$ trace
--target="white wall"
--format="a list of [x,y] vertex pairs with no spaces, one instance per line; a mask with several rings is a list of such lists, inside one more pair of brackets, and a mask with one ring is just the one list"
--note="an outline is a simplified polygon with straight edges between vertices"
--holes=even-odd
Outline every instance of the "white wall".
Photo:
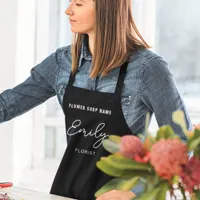
[[155,41],[156,15],[156,0],[133,0],[133,16],[137,26],[142,36],[145,40],[150,46],[154,47]]
[[[15,85],[16,85],[24,81],[28,77],[30,73],[30,69],[35,65],[35,55],[36,25],[37,15],[36,17],[37,1],[35,0],[18,0],[18,6],[17,8],[18,12],[17,19],[18,17],[17,24],[17,41],[16,58],[16,62]],[[33,111],[31,111],[15,119],[14,120],[13,134],[14,138],[14,151],[13,153],[14,157],[13,162],[14,168],[13,181],[15,184],[19,184],[24,168],[31,167],[32,157],[32,149],[33,127]]]
[[[0,25],[1,23],[0,32],[0,63],[1,61],[0,70],[1,70],[0,77],[0,93],[7,88],[11,88],[25,80],[29,75],[30,69],[34,66],[35,56],[35,28],[36,14],[35,16],[36,0],[25,1],[27,0],[12,0],[10,1],[0,1]],[[1,143],[0,148],[0,181],[12,181],[16,184],[19,182],[21,174],[24,168],[31,165],[32,143],[32,133],[33,129],[32,124],[33,123],[32,116],[32,112],[30,112],[9,122],[4,123],[0,125],[0,139]]]
[[[16,42],[17,20],[17,0],[12,0],[8,1],[0,1],[0,25],[1,23],[0,30],[0,70],[0,93],[5,89],[13,86],[15,81],[15,77],[16,55]],[[13,171],[13,122],[9,122],[5,124],[1,124],[0,129],[0,181],[4,181],[12,179]]]

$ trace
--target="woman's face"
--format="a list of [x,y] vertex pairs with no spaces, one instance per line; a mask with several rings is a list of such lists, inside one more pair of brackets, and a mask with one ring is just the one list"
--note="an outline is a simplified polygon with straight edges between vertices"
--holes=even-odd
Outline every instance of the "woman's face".
[[69,17],[70,22],[71,26],[71,31],[75,33],[88,34],[88,35],[93,33],[94,32],[95,18],[95,1],[93,0],[70,0],[70,3],[68,7],[65,12]]

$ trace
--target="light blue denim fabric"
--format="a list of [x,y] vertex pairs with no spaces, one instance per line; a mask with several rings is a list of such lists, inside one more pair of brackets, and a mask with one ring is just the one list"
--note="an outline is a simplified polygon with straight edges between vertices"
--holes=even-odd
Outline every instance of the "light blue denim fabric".
[[[140,49],[130,57],[129,63],[123,89],[121,96],[121,102],[123,113],[127,123],[133,134],[144,133],[145,118],[147,111],[151,115],[154,113],[159,126],[170,124],[178,135],[184,140],[187,139],[179,127],[172,122],[172,113],[178,109],[182,109],[185,114],[188,129],[192,128],[191,122],[182,99],[177,89],[173,76],[169,70],[167,62],[161,57],[152,51],[145,49]],[[71,70],[71,59],[72,61],[70,45],[58,49],[31,70],[31,75],[22,83],[11,89],[6,90],[0,94],[0,122],[4,122],[9,120],[28,111],[38,105],[44,102],[51,97],[56,95],[61,106],[62,106],[63,97],[68,81]],[[81,57],[79,63],[78,71],[75,79],[74,86],[91,90],[95,90],[101,92],[105,92],[114,93],[119,73],[119,68],[113,70],[107,76],[100,78],[90,79],[89,74],[92,58],[87,46],[87,42],[85,40],[81,50]],[[133,189],[133,193],[140,194],[143,190],[140,184]]]

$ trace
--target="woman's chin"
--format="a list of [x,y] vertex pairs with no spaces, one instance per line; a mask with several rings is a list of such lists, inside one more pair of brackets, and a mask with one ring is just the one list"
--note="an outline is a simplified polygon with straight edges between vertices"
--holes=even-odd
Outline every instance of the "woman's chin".
[[74,34],[83,34],[83,32],[71,30]]
[[79,30],[75,29],[72,27],[71,26],[71,31],[75,34],[87,34],[87,31]]

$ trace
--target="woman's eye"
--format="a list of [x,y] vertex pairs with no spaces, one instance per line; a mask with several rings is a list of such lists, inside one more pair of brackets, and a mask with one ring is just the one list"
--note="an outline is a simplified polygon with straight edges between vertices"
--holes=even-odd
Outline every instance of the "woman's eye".
[[[81,4],[76,3],[76,7],[77,6],[79,7],[83,5]],[[72,0],[69,0],[69,2],[72,2]]]

